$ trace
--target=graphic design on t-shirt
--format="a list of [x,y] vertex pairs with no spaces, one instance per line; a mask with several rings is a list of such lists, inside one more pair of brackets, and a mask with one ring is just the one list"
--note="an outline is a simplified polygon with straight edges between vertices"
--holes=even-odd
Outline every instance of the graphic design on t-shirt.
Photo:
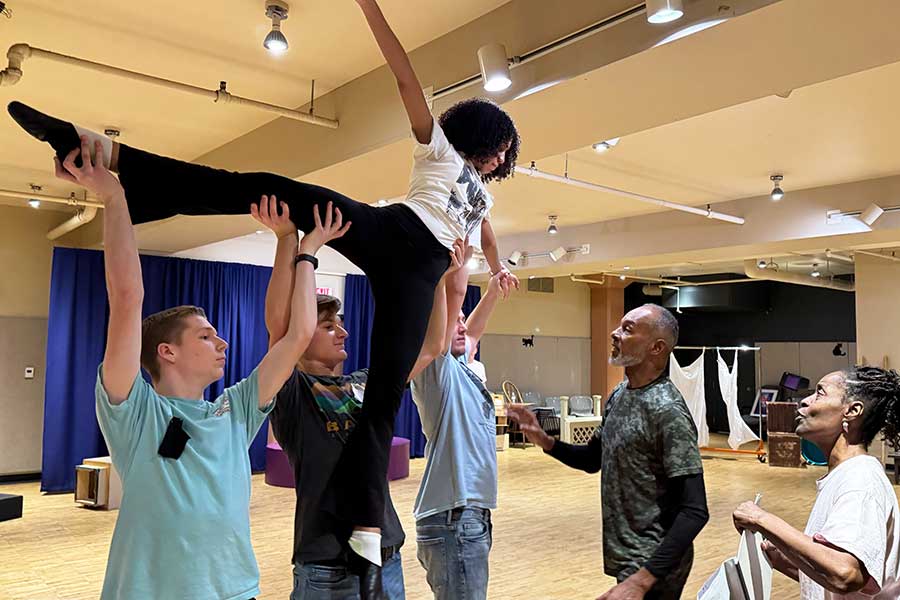
[[466,196],[465,201],[459,198],[455,190],[451,191],[447,206],[447,214],[464,228],[466,236],[470,236],[486,212],[486,206],[485,193],[479,177],[471,165],[466,164],[456,182],[463,188]]
[[328,433],[346,443],[348,436],[355,426],[356,422],[355,418],[362,405],[363,385],[346,382],[341,385],[319,381],[313,381],[311,388],[318,407],[325,421],[325,428]]

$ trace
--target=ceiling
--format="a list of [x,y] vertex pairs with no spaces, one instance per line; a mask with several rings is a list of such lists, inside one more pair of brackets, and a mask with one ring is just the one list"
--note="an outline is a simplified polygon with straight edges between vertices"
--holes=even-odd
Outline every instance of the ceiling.
[[[358,7],[351,0],[306,0],[294,3],[282,28],[292,47],[279,58],[266,53],[261,43],[272,24],[265,17],[263,0],[122,2],[115,0],[92,0],[88,2],[61,2],[54,0],[6,0],[13,13],[13,19],[0,18],[0,50],[21,42],[40,48],[211,89],[218,88],[220,78],[227,80],[231,93],[292,108],[305,104],[310,98],[310,81],[315,78],[318,97],[384,63]],[[100,131],[109,126],[119,127],[122,141],[189,161],[275,118],[269,113],[242,107],[210,107],[210,100],[32,57],[24,63],[22,80],[14,87],[0,89],[2,102],[20,98],[40,109]],[[506,0],[417,0],[417,10],[411,11],[404,0],[382,0],[380,4],[402,43],[412,49],[502,5]],[[52,185],[52,164],[45,146],[28,137],[4,114],[0,118],[0,188],[21,189],[22,179]]]
[[[765,203],[770,173],[784,173],[785,207],[798,190],[900,174],[900,158],[892,142],[900,137],[900,123],[893,105],[900,88],[900,54],[882,39],[885,23],[897,8],[884,0],[851,7],[836,0],[819,17],[819,29],[794,25],[819,0],[785,0],[671,44],[642,51],[507,105],[524,130],[523,159],[536,159],[539,169],[685,204],[703,205],[753,197]],[[292,50],[275,60],[260,45],[268,27],[261,0],[222,3],[205,0],[189,3],[165,0],[151,4],[98,0],[88,3],[10,0],[14,19],[0,19],[0,48],[19,42],[213,89],[223,77],[233,93],[294,108],[308,102],[311,79],[316,79],[316,96],[325,96],[377,69],[383,62],[356,4],[348,0],[307,0],[294,6],[283,28]],[[115,125],[122,130],[122,141],[188,160],[229,145],[273,120],[269,114],[239,107],[211,108],[207,100],[31,58],[25,65],[22,81],[13,88],[0,88],[3,102],[20,97],[40,108],[97,129]],[[557,214],[561,229],[659,212],[657,207],[606,193],[589,191],[522,176],[490,187],[497,198],[492,221],[500,237],[545,230],[548,214]],[[324,185],[367,202],[403,195],[409,176],[413,141],[378,130],[363,152],[303,175],[303,181]],[[408,49],[438,43],[448,32],[486,20],[492,11],[531,0],[422,0],[413,12],[403,0],[380,0],[387,17]],[[257,225],[248,217],[179,218],[140,227],[140,247],[159,252],[172,252],[252,233]],[[51,179],[47,148],[20,132],[8,118],[0,118],[0,188],[27,189],[28,182],[41,182],[49,192],[67,195],[70,189]],[[849,23],[846,46],[829,56],[810,49],[830,42],[844,21]],[[647,258],[642,265],[679,270],[691,275],[692,264],[668,253],[663,262]],[[617,148],[600,156],[585,144],[621,134]],[[529,40],[539,39],[540,23],[523,19],[513,25]],[[741,266],[731,258],[730,263],[704,264],[692,272],[726,272]],[[439,70],[443,62],[426,56],[415,61]],[[616,39],[613,29],[596,37],[597,44]],[[556,37],[563,30],[560,22],[546,23]],[[768,70],[773,60],[784,65],[784,73]],[[788,91],[781,81],[801,82]],[[343,124],[361,116],[343,114]],[[393,88],[387,97],[399,107]],[[447,70],[460,69],[447,58]],[[856,52],[857,63],[844,58]],[[786,99],[773,94],[791,91]]]
[[[770,174],[781,173],[788,203],[790,191],[900,174],[900,154],[895,149],[895,140],[900,139],[900,119],[896,115],[895,99],[900,97],[900,62],[792,91],[788,98],[770,96],[622,137],[616,148],[599,155],[589,147],[574,149],[568,153],[568,175],[575,178],[684,204],[702,205],[767,194],[771,187]],[[492,221],[499,236],[547,228],[549,214],[557,214],[559,226],[587,224],[666,210],[611,194],[571,187],[518,174],[510,180],[490,185],[496,201]],[[404,140],[305,176],[304,180],[340,190],[343,194],[371,202],[400,195],[412,164],[412,141]],[[566,153],[535,161],[538,169],[560,175],[566,173]]]

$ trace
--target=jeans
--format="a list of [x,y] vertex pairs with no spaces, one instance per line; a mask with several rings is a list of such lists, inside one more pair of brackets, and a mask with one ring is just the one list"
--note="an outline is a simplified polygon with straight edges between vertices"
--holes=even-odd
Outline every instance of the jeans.
[[486,600],[489,574],[489,554],[492,543],[492,531],[491,514],[489,510],[471,507],[464,507],[436,514],[417,521],[417,558],[426,571],[427,580],[436,600]]
[[[342,566],[306,563],[294,565],[294,588],[289,600],[359,600],[359,587],[358,578]],[[385,600],[405,600],[405,594],[401,556],[399,550],[382,564],[382,582]]]
[[450,263],[449,254],[416,214],[401,203],[378,208],[356,201],[331,190],[267,173],[235,173],[180,161],[121,145],[117,165],[133,222],[137,224],[177,215],[248,214],[252,202],[259,202],[261,194],[274,195],[289,205],[291,219],[298,229],[308,232],[314,227],[313,205],[323,214],[328,201],[342,212],[344,222],[353,221],[346,235],[327,243],[367,273],[375,304],[371,337],[369,373],[362,408],[333,474],[334,494],[323,500],[323,508],[341,520],[358,526],[383,527],[389,458],[395,419],[407,380],[422,347],[432,307],[435,287]]

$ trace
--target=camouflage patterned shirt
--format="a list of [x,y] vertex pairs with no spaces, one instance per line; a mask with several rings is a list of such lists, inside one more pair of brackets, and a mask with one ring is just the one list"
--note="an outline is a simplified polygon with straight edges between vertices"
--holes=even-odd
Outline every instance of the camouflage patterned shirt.
[[[652,557],[671,526],[678,509],[677,498],[670,482],[671,478],[702,473],[702,465],[697,442],[697,431],[682,395],[667,376],[663,376],[643,388],[629,389],[626,382],[619,384],[610,396],[605,411],[603,425],[595,434],[600,436],[602,447],[601,489],[604,571],[620,581],[637,571]],[[665,579],[684,580],[691,567],[693,552],[688,552],[678,567]]]

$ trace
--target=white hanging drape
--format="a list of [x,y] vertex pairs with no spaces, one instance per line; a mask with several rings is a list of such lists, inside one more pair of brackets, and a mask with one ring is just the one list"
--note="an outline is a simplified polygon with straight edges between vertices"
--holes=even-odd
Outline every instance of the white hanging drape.
[[748,442],[759,440],[757,436],[741,417],[738,405],[738,353],[735,352],[733,369],[729,370],[728,366],[722,356],[720,351],[717,351],[718,380],[721,393],[726,406],[730,432],[728,439],[729,445],[733,450]]
[[670,357],[670,378],[684,398],[698,432],[698,444],[702,447],[707,446],[709,441],[709,431],[706,419],[705,381],[704,370],[705,349],[699,357],[689,366],[682,368],[673,353]]

